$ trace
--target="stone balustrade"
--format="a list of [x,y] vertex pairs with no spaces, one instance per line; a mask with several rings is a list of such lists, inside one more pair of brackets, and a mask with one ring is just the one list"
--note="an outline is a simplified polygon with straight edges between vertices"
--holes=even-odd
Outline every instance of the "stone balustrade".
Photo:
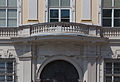
[[100,32],[101,28],[97,26],[87,25],[82,24],[78,23],[63,23],[59,22],[57,23],[48,23],[36,24],[31,26],[31,31],[30,29],[31,36],[38,35],[39,34],[43,35],[41,34],[48,34],[46,35],[51,34],[74,34],[83,35],[87,36],[85,35],[90,36],[100,36]]
[[14,37],[18,36],[18,28],[16,27],[13,28],[13,27],[9,28],[0,28],[0,37]]
[[120,28],[116,28],[112,27],[114,28],[103,28],[103,32],[102,32],[104,37],[109,37],[107,38],[114,37],[120,37]]
[[[100,37],[104,35],[105,36],[110,36],[115,35],[110,33],[112,33],[118,34],[119,36],[119,29],[117,30],[116,28],[113,33],[112,31],[112,29],[109,30],[109,28],[104,28],[104,30],[101,28],[103,27],[91,25],[87,25],[79,23],[66,23],[58,22],[56,23],[41,23],[30,25],[25,25],[17,27],[9,28],[0,28],[0,37],[26,37],[40,35],[58,35],[56,34],[60,35],[73,34],[87,36]],[[109,35],[110,34],[112,35]]]

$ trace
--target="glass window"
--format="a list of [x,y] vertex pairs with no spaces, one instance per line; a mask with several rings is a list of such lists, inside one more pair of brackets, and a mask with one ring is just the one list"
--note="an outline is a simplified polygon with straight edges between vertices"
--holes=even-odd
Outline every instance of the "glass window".
[[7,82],[12,82],[13,80],[13,76],[7,76]]
[[103,6],[102,19],[102,26],[107,27],[119,27],[120,25],[120,8],[119,10],[120,6],[120,3],[119,5],[120,1],[120,0],[103,0]]
[[112,9],[104,9],[103,12],[103,17],[111,17],[112,15]]
[[17,0],[8,0],[7,3],[8,7],[17,7]]
[[114,0],[115,7],[120,7],[120,0]]
[[115,62],[114,65],[114,73],[116,74],[120,74],[120,62]]
[[0,59],[0,82],[16,82],[14,81],[15,77],[15,69],[14,71],[15,68],[14,59]]
[[120,17],[120,9],[115,9],[114,12],[114,17]]
[[71,10],[70,5],[70,0],[49,0],[48,4],[49,2],[49,12],[50,10],[49,15],[49,22],[70,22],[70,8]]
[[0,82],[5,82],[5,75],[0,75]]
[[8,73],[12,73],[13,71],[13,62],[7,62],[6,66],[7,70]]
[[109,19],[104,19],[103,17],[103,22],[102,20],[103,26],[107,27],[111,27],[111,21],[113,20]]
[[17,26],[17,10],[15,9],[8,9],[8,19],[7,23],[9,24],[6,24],[10,27],[11,26],[12,27],[13,26]]
[[112,74],[112,63],[106,63],[106,74]]
[[0,73],[5,73],[5,63],[4,62],[0,62]]
[[[13,27],[17,26],[17,0],[0,0],[0,27]],[[3,5],[6,7],[1,6]]]
[[0,6],[5,6],[6,4],[6,0],[0,0]]
[[103,0],[103,6],[104,8],[111,7],[112,7],[112,0]]
[[61,10],[61,22],[69,22],[70,20],[69,21],[70,15],[70,11],[66,9],[67,10],[62,9],[64,10]]
[[0,26],[5,26],[6,24],[6,10],[4,9],[0,9]]
[[50,22],[58,22],[59,20],[59,10],[57,9],[52,9],[54,10],[50,10]]
[[116,27],[120,27],[120,19],[114,19],[114,26]]
[[58,8],[59,4],[59,0],[49,0],[49,6],[54,6],[52,7],[57,6]]
[[17,26],[17,20],[15,19],[8,19],[7,23],[8,27]]
[[120,76],[114,76],[114,82],[120,82]]
[[109,60],[111,59],[107,60],[107,63],[105,59],[105,73],[104,71],[105,75],[104,73],[105,77],[105,82],[120,82],[120,60],[115,59],[117,60]]
[[61,2],[61,6],[70,6],[70,0],[61,0],[60,4]]
[[8,19],[17,19],[17,9],[8,9]]
[[106,76],[106,82],[112,82],[112,76]]

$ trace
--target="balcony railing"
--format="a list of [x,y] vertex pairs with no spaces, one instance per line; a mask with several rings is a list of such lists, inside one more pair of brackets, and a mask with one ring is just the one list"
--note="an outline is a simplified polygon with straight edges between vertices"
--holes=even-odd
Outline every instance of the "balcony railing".
[[11,27],[12,28],[8,27],[10,28],[0,28],[0,37],[17,37],[18,35],[18,28],[16,26],[15,28]]
[[42,24],[36,24],[31,26],[30,33],[33,37],[33,35],[42,34],[65,34],[63,33],[68,34],[77,34],[82,35],[95,36],[99,36],[100,34],[100,32],[101,28],[97,26],[87,25],[82,24],[78,23],[44,23]]
[[0,37],[25,37],[40,35],[55,35],[53,34],[57,35],[57,34],[59,35],[64,34],[62,35],[67,34],[74,34],[87,36],[102,37],[109,37],[107,38],[114,37],[119,37],[120,35],[120,28],[103,28],[99,26],[89,25],[82,24],[78,23],[65,23],[59,22],[57,23],[42,23],[31,25],[25,25],[18,27],[4,28],[0,28]]
[[103,28],[103,36],[106,37],[110,38],[111,37],[120,37],[120,28]]

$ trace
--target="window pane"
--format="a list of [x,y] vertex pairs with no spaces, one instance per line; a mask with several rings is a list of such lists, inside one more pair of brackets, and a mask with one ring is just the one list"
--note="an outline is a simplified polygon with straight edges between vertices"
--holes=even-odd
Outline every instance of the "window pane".
[[70,0],[61,0],[61,6],[70,6]]
[[12,73],[13,71],[13,62],[7,62],[7,66],[6,64],[7,69],[7,73]]
[[0,6],[5,6],[6,4],[6,0],[0,0]]
[[50,19],[50,22],[58,22],[58,19]]
[[5,73],[5,62],[0,62],[0,73]]
[[120,74],[120,63],[119,62],[115,62],[117,63],[114,63],[114,73],[116,74]]
[[115,7],[120,7],[120,0],[116,0],[114,1]]
[[5,82],[5,76],[4,75],[0,75],[0,82],[2,81]]
[[17,0],[8,0],[7,4],[9,8],[10,7],[17,7]]
[[106,76],[106,82],[112,82],[112,76]]
[[0,19],[0,27],[6,26],[6,20],[4,19]]
[[61,19],[61,22],[70,22],[70,20],[68,19]]
[[49,6],[57,6],[58,8],[59,4],[59,0],[49,0]]
[[106,74],[112,74],[112,63],[106,63],[106,70],[105,68]]
[[8,19],[8,27],[18,26],[17,25],[17,20],[15,19]]
[[7,76],[7,82],[12,82],[13,78],[12,76]]
[[120,82],[120,76],[114,76],[114,82]]
[[5,20],[6,16],[6,10],[4,9],[0,9],[0,19],[4,18]]
[[14,19],[17,19],[17,10],[15,9],[8,9],[8,19],[12,19],[10,18]]
[[112,7],[112,0],[103,0],[103,6],[104,8],[111,7]]
[[111,17],[112,15],[112,9],[103,9],[103,17]]
[[120,25],[120,19],[114,19],[114,25],[115,27],[119,27]]
[[6,10],[4,9],[0,9],[0,27],[7,25],[6,24]]
[[111,19],[103,19],[102,23],[104,27],[111,27]]
[[68,10],[61,10],[61,18],[69,18],[70,16],[70,11]]
[[58,18],[59,16],[59,11],[57,10],[50,10],[50,18]]
[[120,9],[115,9],[114,12],[114,16],[116,17],[120,17]]

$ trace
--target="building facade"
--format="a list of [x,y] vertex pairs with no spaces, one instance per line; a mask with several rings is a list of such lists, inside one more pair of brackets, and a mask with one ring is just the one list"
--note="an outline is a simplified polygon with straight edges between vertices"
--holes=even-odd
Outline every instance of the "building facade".
[[0,82],[119,82],[120,80],[120,21],[120,0],[0,0]]

